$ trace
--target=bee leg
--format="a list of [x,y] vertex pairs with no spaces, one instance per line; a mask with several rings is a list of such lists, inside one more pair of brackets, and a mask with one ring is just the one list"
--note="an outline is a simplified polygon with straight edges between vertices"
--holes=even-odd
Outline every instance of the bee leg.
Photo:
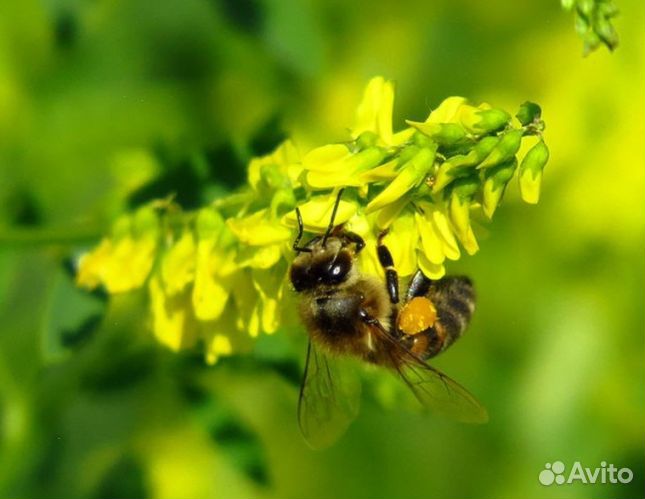
[[384,327],[378,319],[372,316],[364,309],[360,308],[358,312],[359,317],[365,324],[376,327],[382,331],[386,331]]
[[412,298],[425,296],[428,292],[433,281],[426,277],[421,270],[417,270],[410,282],[408,288],[406,296],[406,301],[410,301]]
[[355,244],[355,254],[358,254],[365,246],[365,242],[361,236],[353,232],[345,231],[344,235],[346,239]]
[[390,299],[391,303],[395,304],[399,302],[398,275],[394,267],[394,264],[392,256],[389,250],[382,242],[383,237],[387,234],[386,230],[379,235],[378,240],[377,253],[379,261],[385,272],[386,276],[386,286]]

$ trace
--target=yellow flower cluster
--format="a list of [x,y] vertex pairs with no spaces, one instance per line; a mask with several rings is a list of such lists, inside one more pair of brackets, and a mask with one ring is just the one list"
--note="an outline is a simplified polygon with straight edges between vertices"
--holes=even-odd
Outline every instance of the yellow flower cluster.
[[[470,222],[471,211],[479,210],[491,219],[511,178],[516,174],[524,201],[537,203],[543,170],[549,152],[541,138],[542,124],[539,106],[526,102],[517,114],[519,126],[513,127],[509,113],[484,104],[475,107],[459,96],[446,99],[422,122],[407,121],[408,127],[395,133],[392,129],[394,84],[379,77],[370,81],[360,104],[349,142],[300,151],[290,140],[283,143],[271,154],[251,161],[248,168],[248,184],[238,192],[219,199],[196,212],[185,212],[170,202],[156,202],[116,221],[111,234],[80,259],[76,282],[87,289],[102,286],[110,293],[121,293],[148,285],[152,329],[159,341],[176,351],[203,342],[208,363],[245,347],[259,333],[272,333],[294,317],[286,271],[293,256],[291,245],[296,225],[295,207],[299,206],[307,232],[322,233],[327,227],[339,189],[345,189],[334,221],[365,238],[367,245],[359,260],[364,272],[383,275],[376,254],[376,237],[387,228],[385,242],[391,250],[399,274],[404,278],[420,268],[431,279],[445,275],[444,261],[460,259],[461,247],[470,255],[479,249]],[[532,136],[538,139],[519,165],[516,156],[523,138]]]

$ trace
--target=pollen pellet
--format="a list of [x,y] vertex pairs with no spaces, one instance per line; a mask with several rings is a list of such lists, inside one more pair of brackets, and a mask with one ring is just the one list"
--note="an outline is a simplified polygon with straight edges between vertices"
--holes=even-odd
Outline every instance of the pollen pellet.
[[398,329],[405,334],[410,335],[417,334],[433,326],[436,320],[436,309],[433,303],[428,299],[424,297],[415,297],[404,305],[398,316]]

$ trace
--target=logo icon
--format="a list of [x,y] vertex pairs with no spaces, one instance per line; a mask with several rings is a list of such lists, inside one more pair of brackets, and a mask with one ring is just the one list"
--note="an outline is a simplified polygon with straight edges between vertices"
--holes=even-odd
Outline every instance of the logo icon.
[[561,461],[555,461],[552,463],[546,463],[544,469],[539,473],[538,478],[539,482],[544,486],[569,484],[576,482],[587,484],[603,483],[624,484],[631,482],[633,478],[633,471],[629,468],[617,468],[611,463],[608,465],[606,461],[602,461],[599,467],[593,468],[585,467],[578,461],[574,462],[567,476],[565,476],[565,464]]
[[554,482],[559,485],[565,483],[565,478],[563,474],[565,469],[564,463],[560,461],[556,461],[553,463],[545,463],[545,469],[541,471],[538,478],[541,484],[547,486],[553,484]]

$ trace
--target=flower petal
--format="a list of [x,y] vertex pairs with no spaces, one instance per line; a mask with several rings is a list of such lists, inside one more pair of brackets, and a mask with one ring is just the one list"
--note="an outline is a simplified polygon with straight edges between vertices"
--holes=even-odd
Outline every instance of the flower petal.
[[264,209],[243,218],[229,218],[226,223],[235,236],[243,243],[255,246],[264,246],[278,243],[287,240],[291,237],[291,232],[276,220],[272,220],[268,215],[268,210]]
[[384,238],[383,242],[391,252],[396,270],[400,276],[407,276],[413,274],[417,269],[417,262],[416,251],[418,239],[418,234],[413,214],[409,210],[398,217],[391,226],[391,229]]
[[387,81],[382,77],[376,77],[371,79],[366,88],[362,100],[357,109],[355,124],[352,129],[352,134],[355,139],[366,131],[376,133],[385,145],[390,145],[392,142],[392,115],[394,99],[394,86],[391,81]]
[[196,249],[193,234],[186,230],[181,237],[166,253],[163,258],[161,265],[161,277],[167,293],[173,295],[182,292],[195,279]]
[[230,286],[229,280],[215,274],[222,266],[226,267],[227,261],[234,256],[219,253],[212,240],[199,241],[197,248],[197,258],[195,272],[195,280],[192,295],[192,301],[196,318],[206,321],[217,319],[223,312],[228,299]]
[[[305,229],[310,232],[319,233],[326,230],[330,222],[334,205],[336,201],[337,194],[336,192],[329,195],[323,195],[314,197],[309,201],[299,206]],[[334,222],[336,226],[344,223],[350,219],[357,211],[357,206],[355,202],[343,199],[341,199],[338,208]],[[290,227],[297,227],[297,223],[295,209],[286,214],[282,219],[282,223]]]
[[441,102],[437,108],[432,111],[426,120],[427,123],[446,123],[457,122],[457,114],[462,106],[468,102],[465,98],[457,96],[453,96],[447,98]]
[[241,247],[237,253],[236,260],[236,265],[240,267],[249,267],[261,269],[267,269],[274,266],[280,259],[282,255],[280,243],[268,246],[260,247],[253,247],[245,246]]
[[437,233],[432,218],[432,212],[436,209],[428,203],[423,203],[422,208],[426,214],[415,213],[415,218],[421,241],[421,246],[422,252],[429,261],[436,265],[441,265],[445,259],[445,255],[443,249],[443,244],[440,237]]
[[418,263],[419,267],[425,276],[431,279],[435,280],[444,277],[446,272],[443,264],[438,264],[430,261],[423,252],[419,251],[418,254]]
[[446,257],[452,260],[458,260],[460,257],[460,250],[447,217],[443,210],[437,209],[432,212],[432,220],[434,224],[436,234],[441,237],[443,251]]
[[154,275],[149,282],[149,291],[152,316],[152,327],[155,337],[163,344],[175,351],[193,346],[196,340],[196,332],[194,320],[191,313],[190,299],[186,293],[171,297],[165,293],[159,276]]
[[352,156],[352,153],[346,145],[342,144],[331,144],[319,147],[312,150],[305,155],[302,160],[302,165],[305,170],[313,172],[330,173],[343,170],[345,160]]

